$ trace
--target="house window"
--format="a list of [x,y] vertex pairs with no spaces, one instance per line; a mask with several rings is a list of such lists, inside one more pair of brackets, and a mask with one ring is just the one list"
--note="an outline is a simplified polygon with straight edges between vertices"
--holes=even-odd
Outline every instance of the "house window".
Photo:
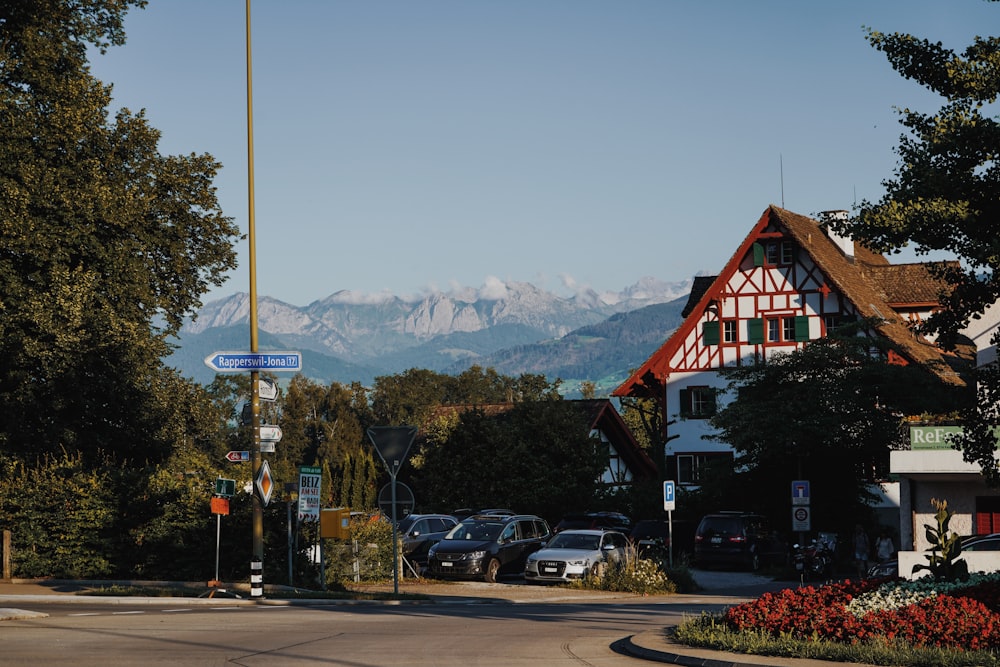
[[766,263],[769,265],[777,265],[779,261],[779,245],[775,243],[770,243],[766,245]]
[[996,532],[1000,532],[1000,497],[994,496],[981,496],[975,498],[975,523],[974,534],[988,534]]
[[781,321],[777,318],[769,318],[767,321],[767,328],[768,332],[767,337],[768,342],[781,342]]
[[783,340],[789,341],[791,340],[795,340],[795,317],[784,317],[782,320],[782,330]]
[[677,454],[676,459],[676,467],[677,471],[676,480],[679,484],[696,484],[700,482],[711,466],[732,466],[733,459],[731,453],[700,454]]
[[737,342],[737,324],[736,320],[725,320],[723,323],[723,343],[734,344]]
[[781,263],[787,265],[793,264],[794,259],[794,252],[793,247],[791,243],[781,243]]
[[714,390],[706,386],[690,387],[680,390],[680,413],[682,418],[705,419],[714,415],[716,411],[716,394]]

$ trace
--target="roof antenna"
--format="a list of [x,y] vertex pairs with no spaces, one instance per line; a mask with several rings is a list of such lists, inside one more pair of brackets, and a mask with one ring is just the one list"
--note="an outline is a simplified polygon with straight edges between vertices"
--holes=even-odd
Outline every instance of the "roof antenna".
[[783,159],[782,154],[779,153],[779,169],[780,175],[781,197],[781,207],[785,209],[784,194],[783,171]]

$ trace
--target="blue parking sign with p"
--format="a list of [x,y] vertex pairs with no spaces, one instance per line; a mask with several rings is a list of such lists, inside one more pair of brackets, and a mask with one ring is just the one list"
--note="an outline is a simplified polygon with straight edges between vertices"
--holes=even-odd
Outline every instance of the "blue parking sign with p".
[[675,501],[675,487],[674,482],[669,480],[663,482],[663,489],[664,511],[671,511],[675,509],[676,502]]

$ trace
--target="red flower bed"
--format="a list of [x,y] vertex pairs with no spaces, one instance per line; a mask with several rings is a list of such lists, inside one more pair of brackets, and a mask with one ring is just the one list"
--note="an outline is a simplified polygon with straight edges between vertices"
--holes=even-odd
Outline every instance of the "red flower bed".
[[846,581],[817,588],[806,587],[765,594],[756,600],[730,608],[724,613],[724,621],[735,630],[755,629],[764,631],[775,636],[784,635],[806,640],[827,640],[852,643],[877,636],[902,639],[914,645],[942,647],[967,650],[1000,648],[1000,617],[996,611],[1000,602],[1000,583],[988,582],[946,594],[940,594],[897,609],[884,609],[868,612],[859,618],[847,610],[846,605],[855,597],[877,589],[885,580],[869,580],[857,582]]

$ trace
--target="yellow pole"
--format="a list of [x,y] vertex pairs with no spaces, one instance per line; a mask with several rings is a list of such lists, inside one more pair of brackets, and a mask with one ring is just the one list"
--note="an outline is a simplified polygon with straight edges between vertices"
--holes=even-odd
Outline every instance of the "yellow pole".
[[[252,90],[251,19],[250,0],[246,0],[246,34],[247,90],[248,158],[248,230],[249,252],[249,274],[250,352],[258,353],[258,332],[255,253],[254,180]],[[262,460],[259,435],[260,419],[259,390],[259,370],[252,370],[250,378],[251,386],[252,421],[252,441],[251,452],[254,489],[252,496],[252,549],[251,572],[251,598],[263,598],[263,501],[256,483],[262,467]]]

